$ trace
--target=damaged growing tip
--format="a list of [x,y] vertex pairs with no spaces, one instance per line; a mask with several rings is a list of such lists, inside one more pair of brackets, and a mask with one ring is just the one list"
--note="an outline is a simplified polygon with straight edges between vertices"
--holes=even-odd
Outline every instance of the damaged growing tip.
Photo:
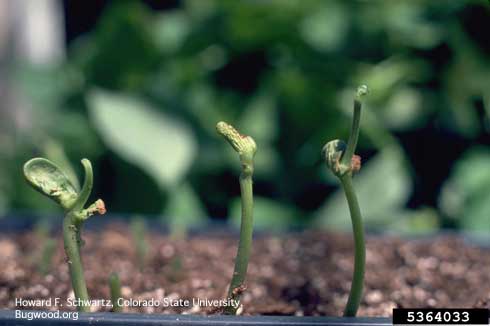
[[346,144],[344,141],[336,139],[329,142],[323,147],[322,151],[322,155],[324,158],[326,163],[329,168],[334,174],[338,176],[344,174],[348,170],[341,167],[340,162],[346,148]]
[[249,156],[249,155],[253,156],[257,150],[257,146],[255,142],[252,137],[243,135],[238,132],[234,127],[222,121],[217,123],[216,128],[218,133],[222,135],[231,145],[234,149],[234,150],[238,152],[240,156],[245,155]]
[[349,166],[345,166],[341,164],[341,160],[347,147],[346,143],[341,140],[334,140],[329,142],[323,147],[322,151],[322,155],[326,163],[329,168],[335,175],[339,177],[345,174],[350,172],[355,173],[359,172],[361,168],[361,157],[358,155],[353,155]]
[[86,209],[83,210],[78,213],[78,218],[82,220],[84,220],[91,216],[96,215],[94,214],[104,215],[106,212],[105,203],[100,199],[97,200],[91,205]]
[[360,98],[367,94],[369,93],[369,89],[368,89],[367,85],[360,85],[357,89],[357,94],[356,94],[357,99],[362,99]]

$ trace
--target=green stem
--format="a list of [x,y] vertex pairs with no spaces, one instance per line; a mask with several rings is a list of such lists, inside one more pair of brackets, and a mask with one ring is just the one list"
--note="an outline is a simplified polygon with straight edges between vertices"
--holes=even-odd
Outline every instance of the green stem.
[[347,147],[341,159],[340,163],[344,166],[350,166],[352,158],[354,154],[357,144],[359,133],[359,129],[362,105],[362,98],[368,93],[368,89],[366,85],[362,85],[357,88],[356,96],[354,100],[354,109],[352,125],[351,130],[347,144]]
[[112,311],[115,312],[122,312],[122,307],[119,303],[119,299],[122,298],[120,280],[118,274],[114,272],[110,274],[109,281],[110,289],[111,301],[113,306]]
[[[253,184],[251,174],[244,172],[240,177],[241,199],[242,210],[240,236],[235,264],[234,271],[228,293],[228,299],[239,300],[243,291],[243,287],[247,272],[247,269],[252,245],[253,225]],[[225,310],[225,314],[236,314],[236,308],[232,306],[228,306]]]
[[241,199],[242,210],[240,236],[234,270],[228,293],[228,299],[238,301],[238,304],[226,306],[224,310],[224,314],[236,314],[242,292],[245,290],[244,282],[246,277],[249,258],[252,244],[253,224],[253,183],[252,178],[254,170],[254,158],[257,148],[256,144],[252,137],[240,134],[233,126],[221,121],[217,123],[216,128],[218,133],[222,135],[239,155],[242,171],[240,177]]
[[358,99],[354,99],[354,112],[351,130],[347,144],[347,147],[341,159],[341,163],[346,166],[350,166],[352,158],[354,154],[357,144],[359,133],[359,129],[361,112],[362,104]]
[[86,285],[84,275],[80,253],[81,241],[80,233],[81,223],[77,217],[73,212],[68,212],[63,221],[63,230],[64,246],[68,261],[69,270],[75,297],[83,302],[78,306],[78,310],[82,312],[88,312],[90,307],[83,304],[89,299]]
[[341,176],[340,179],[348,204],[350,212],[353,228],[355,247],[355,256],[353,278],[350,292],[347,304],[344,313],[344,317],[352,317],[356,315],[362,297],[364,277],[365,267],[365,258],[366,252],[364,238],[363,224],[359,204],[354,189],[350,173]]

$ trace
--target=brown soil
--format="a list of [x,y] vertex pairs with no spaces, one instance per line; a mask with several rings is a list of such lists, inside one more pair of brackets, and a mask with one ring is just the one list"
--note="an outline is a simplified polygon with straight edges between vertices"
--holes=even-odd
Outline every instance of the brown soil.
[[[112,270],[119,273],[123,287],[123,296],[131,299],[196,298],[220,299],[224,297],[232,271],[237,239],[227,234],[193,236],[186,240],[177,241],[160,234],[149,234],[150,251],[143,271],[139,270],[135,251],[127,228],[120,224],[113,224],[101,231],[85,231],[83,254],[85,271],[89,292],[94,299],[109,298],[107,279]],[[390,316],[392,307],[490,307],[490,251],[469,245],[457,237],[446,236],[428,240],[403,240],[391,237],[367,237],[367,260],[365,290],[359,316]],[[308,231],[280,236],[258,236],[255,241],[249,268],[247,287],[243,295],[244,315],[341,315],[350,285],[353,260],[352,237],[347,235]],[[33,232],[0,236],[0,308],[15,308],[15,298],[40,298],[59,297],[63,301],[73,295],[60,238],[51,271],[45,277],[39,274],[35,263],[41,244]],[[204,314],[215,313],[212,308],[203,308],[191,305],[191,307],[164,307],[124,308],[124,312],[165,313],[187,313]],[[94,310],[109,311],[108,307],[96,306]],[[51,309],[73,310],[65,306]]]

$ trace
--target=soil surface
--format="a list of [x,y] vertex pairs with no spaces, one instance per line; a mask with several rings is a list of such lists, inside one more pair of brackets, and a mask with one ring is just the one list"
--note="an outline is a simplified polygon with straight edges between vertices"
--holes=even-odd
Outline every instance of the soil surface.
[[[176,240],[158,233],[149,233],[146,238],[149,249],[144,267],[140,270],[134,244],[128,228],[116,222],[99,231],[84,231],[83,258],[88,289],[92,299],[109,299],[107,280],[112,271],[118,272],[121,279],[123,296],[134,300],[165,299],[175,303],[180,299],[223,299],[232,273],[237,241],[236,235],[224,233],[192,236],[185,240]],[[490,307],[490,250],[473,246],[454,236],[442,236],[426,240],[404,240],[392,237],[368,237],[366,277],[364,296],[358,316],[390,316],[393,307]],[[254,242],[247,283],[242,299],[244,315],[341,315],[348,295],[353,265],[353,243],[351,235],[308,231],[278,236],[257,236]],[[57,236],[57,247],[50,270],[45,276],[38,272],[37,264],[43,243],[33,231],[19,234],[0,234],[0,308],[16,308],[15,298],[60,298],[63,305],[36,309],[75,310],[65,304],[67,298],[73,298],[61,237]],[[220,312],[215,308],[192,304],[188,307],[125,307],[123,312],[211,314]],[[91,308],[95,311],[111,311],[101,303]]]

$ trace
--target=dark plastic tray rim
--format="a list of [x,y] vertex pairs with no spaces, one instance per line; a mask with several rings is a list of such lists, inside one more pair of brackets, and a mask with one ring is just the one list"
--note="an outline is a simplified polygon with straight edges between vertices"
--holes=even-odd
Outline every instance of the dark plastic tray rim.
[[[129,325],[133,326],[180,325],[217,326],[245,326],[260,325],[313,326],[325,325],[332,326],[385,326],[392,325],[392,319],[387,317],[309,317],[287,316],[234,316],[214,315],[210,316],[190,315],[139,314],[129,313],[79,313],[77,320],[69,319],[43,319],[31,320],[15,318],[15,310],[0,310],[0,325],[5,326],[38,325],[82,325],[115,326]],[[23,310],[23,312],[28,312],[28,310]]]

